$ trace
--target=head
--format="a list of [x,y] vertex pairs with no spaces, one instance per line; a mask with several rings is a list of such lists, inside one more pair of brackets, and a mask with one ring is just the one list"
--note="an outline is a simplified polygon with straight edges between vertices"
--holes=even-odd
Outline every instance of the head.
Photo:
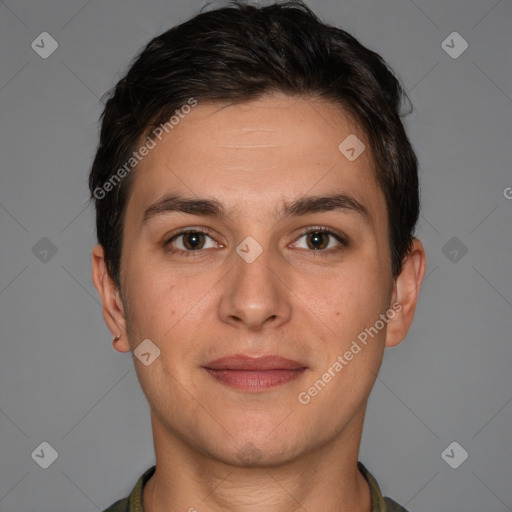
[[[400,109],[406,93],[383,59],[343,30],[324,24],[300,1],[259,7],[239,3],[201,14],[149,41],[112,92],[103,111],[100,142],[89,178],[91,197],[95,199],[98,244],[93,253],[93,279],[102,299],[105,320],[114,334],[121,334],[118,351],[134,350],[146,338],[161,351],[148,367],[134,358],[138,376],[151,407],[154,423],[202,452],[233,463],[248,446],[255,446],[262,463],[278,463],[335,438],[341,431],[361,426],[366,402],[380,365],[384,347],[396,345],[404,338],[412,320],[425,266],[424,250],[413,234],[419,212],[417,160],[402,124]],[[261,393],[241,393],[213,380],[203,366],[213,359],[236,353],[255,356],[274,354],[301,362],[306,369],[297,380]],[[282,424],[283,403],[297,410]],[[243,257],[246,251],[257,257]]]

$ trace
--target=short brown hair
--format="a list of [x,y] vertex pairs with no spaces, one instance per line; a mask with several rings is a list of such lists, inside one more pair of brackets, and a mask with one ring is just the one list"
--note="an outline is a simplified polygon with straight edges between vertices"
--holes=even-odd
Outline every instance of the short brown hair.
[[108,272],[119,288],[123,221],[134,172],[125,177],[107,193],[98,198],[98,192],[130,157],[140,139],[153,128],[165,122],[192,97],[199,102],[246,102],[273,92],[283,92],[290,95],[324,99],[340,106],[354,118],[366,133],[374,156],[377,181],[384,194],[387,206],[393,277],[400,273],[403,260],[411,248],[414,230],[419,214],[418,162],[400,118],[401,102],[408,97],[398,79],[380,56],[367,48],[345,31],[324,23],[301,1],[293,0],[261,7],[234,2],[225,7],[202,13],[152,39],[132,62],[128,72],[113,89],[103,111],[100,140],[89,178],[91,200],[95,198],[97,237],[104,250]]

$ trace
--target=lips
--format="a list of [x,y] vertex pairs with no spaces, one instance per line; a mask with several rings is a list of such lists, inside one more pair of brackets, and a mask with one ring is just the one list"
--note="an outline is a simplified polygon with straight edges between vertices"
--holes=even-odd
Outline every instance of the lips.
[[241,391],[252,392],[261,392],[290,382],[300,377],[308,369],[302,363],[275,355],[256,358],[242,355],[234,355],[225,357],[209,362],[203,367],[211,377],[221,384]]
[[253,371],[286,370],[293,370],[306,369],[305,365],[296,361],[274,355],[256,358],[242,355],[233,355],[214,360],[204,365],[205,368],[215,370],[230,370]]

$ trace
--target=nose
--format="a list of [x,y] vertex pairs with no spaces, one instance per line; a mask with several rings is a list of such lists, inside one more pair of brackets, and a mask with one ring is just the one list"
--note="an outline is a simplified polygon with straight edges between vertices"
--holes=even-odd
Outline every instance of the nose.
[[219,305],[219,314],[222,321],[235,326],[245,326],[248,330],[256,331],[269,327],[276,328],[290,320],[292,310],[290,292],[285,282],[284,269],[278,267],[279,263],[278,258],[269,249],[263,249],[260,255],[252,261],[244,258],[237,253],[233,254],[233,267],[224,280],[222,294]]

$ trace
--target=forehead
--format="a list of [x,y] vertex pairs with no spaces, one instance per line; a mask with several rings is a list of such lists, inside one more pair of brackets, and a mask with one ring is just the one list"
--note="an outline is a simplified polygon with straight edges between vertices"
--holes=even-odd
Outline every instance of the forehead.
[[[348,115],[333,104],[306,98],[290,97],[283,94],[276,94],[254,101],[235,104],[199,103],[166,134],[137,166],[129,200],[129,210],[137,209],[139,218],[149,205],[170,192],[183,195],[215,198],[225,206],[225,210],[233,215],[270,212],[275,216],[284,204],[295,198],[306,194],[316,196],[342,192],[350,193],[357,200],[366,205],[372,219],[386,206],[376,182],[372,154],[364,133]],[[365,150],[354,160],[349,160],[339,145],[348,138],[349,141],[358,140],[365,144]]]
[[[204,156],[205,151],[210,151],[212,157],[222,162],[224,168],[238,169],[245,164],[253,170],[265,171],[270,160],[277,163],[285,157],[288,161],[300,161],[304,158],[318,162],[323,161],[333,163],[333,157],[340,157],[338,146],[346,136],[353,134],[364,140],[366,136],[349,115],[331,103],[321,102],[312,98],[290,97],[280,92],[260,99],[236,104],[198,104],[172,131],[174,146],[195,144],[200,152],[197,156]],[[368,150],[359,163],[365,165],[372,164]],[[323,153],[310,151],[313,149],[324,149]],[[226,163],[236,156],[231,166]],[[195,155],[188,155],[193,159]]]

